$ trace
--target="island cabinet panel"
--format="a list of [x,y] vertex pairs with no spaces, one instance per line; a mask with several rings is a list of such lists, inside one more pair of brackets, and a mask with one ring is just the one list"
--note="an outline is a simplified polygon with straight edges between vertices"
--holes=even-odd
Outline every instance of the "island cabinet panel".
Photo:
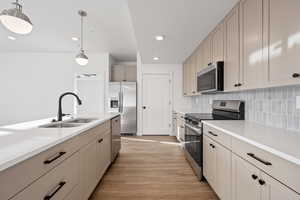
[[243,85],[239,86],[243,89],[249,89],[256,88],[265,87],[267,82],[268,76],[267,48],[264,48],[264,40],[268,39],[263,37],[265,32],[268,26],[264,27],[265,23],[264,24],[263,11],[263,6],[264,0],[241,0],[240,5],[240,34],[241,56],[240,54],[241,62],[241,79],[240,83]]
[[78,137],[69,140],[37,155],[16,165],[5,170],[0,173],[0,199],[9,199],[14,195],[22,190],[30,184],[48,172],[69,157],[76,151],[78,150],[80,142]]
[[98,137],[97,154],[97,158],[96,160],[97,164],[96,171],[97,181],[99,181],[109,166],[111,162],[111,132],[109,131],[102,136]]
[[240,33],[239,10],[239,6],[237,5],[227,16],[225,19],[224,23],[225,33],[225,46],[224,69],[224,90],[227,91],[232,91],[237,90],[239,89],[238,85],[240,82]]
[[48,200],[52,199],[59,200],[63,200],[79,183],[79,153],[75,153],[75,154],[66,160],[48,173],[44,176],[39,179],[20,193],[15,196],[12,200]]
[[277,85],[300,84],[300,62],[299,58],[300,52],[300,25],[299,21],[300,15],[300,1],[296,0],[288,0],[284,1],[280,0],[269,0],[269,10],[267,7],[265,10],[270,12],[269,15],[269,70],[269,79],[271,85]]

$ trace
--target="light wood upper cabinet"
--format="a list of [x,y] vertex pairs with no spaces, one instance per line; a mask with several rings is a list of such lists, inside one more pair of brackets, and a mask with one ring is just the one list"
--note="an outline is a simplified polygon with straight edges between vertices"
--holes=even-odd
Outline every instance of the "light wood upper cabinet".
[[241,48],[241,56],[240,54],[241,61],[241,81],[240,81],[242,89],[249,89],[262,87],[266,86],[268,75],[267,56],[267,52],[265,47],[264,49],[264,42],[267,38],[262,37],[264,36],[263,31],[266,29],[263,16],[263,4],[264,0],[241,0],[240,5],[240,22],[241,30],[240,28]]
[[186,60],[183,64],[183,95],[186,96],[188,95],[188,65]]
[[217,26],[217,27],[213,32],[211,38],[212,36],[212,62],[224,61],[224,28],[223,24],[221,24]]
[[211,62],[212,64],[212,38],[210,34],[203,42],[203,61],[204,67],[207,67]]
[[229,14],[226,18],[224,23],[225,33],[225,48],[224,71],[224,89],[225,91],[229,91],[238,90],[237,84],[240,82],[240,39],[239,41],[240,35],[239,10],[239,5],[237,5]]
[[300,83],[300,79],[297,75],[300,74],[300,61],[299,57],[300,53],[300,25],[299,21],[300,15],[300,0],[288,0],[284,1],[280,0],[269,0],[270,4],[268,9],[266,9],[266,13],[269,9],[269,46],[269,79],[271,85],[279,85],[298,84]]
[[196,87],[196,80],[197,64],[197,55],[195,51],[194,54],[189,58],[191,59],[190,62],[190,72],[189,70],[190,74],[190,85],[189,83],[190,87],[190,94],[192,95],[196,95],[197,90]]

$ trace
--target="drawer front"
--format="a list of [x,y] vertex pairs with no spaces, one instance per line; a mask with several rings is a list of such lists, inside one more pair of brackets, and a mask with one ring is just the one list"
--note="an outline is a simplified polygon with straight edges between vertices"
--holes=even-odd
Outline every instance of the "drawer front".
[[205,124],[204,123],[203,129],[203,133],[207,136],[214,140],[215,141],[228,148],[231,149],[231,136],[219,130],[209,126]]
[[52,169],[76,152],[79,148],[79,139],[80,138],[76,137],[56,146],[29,159],[0,173],[0,199],[8,199],[29,185],[37,179]]
[[270,153],[258,148],[253,145],[249,144],[238,139],[232,138],[232,151],[236,154],[248,161],[268,174],[283,183],[299,193],[300,193],[300,167],[296,165],[278,157]]
[[28,199],[37,200],[62,200],[78,185],[79,181],[79,153],[76,153],[45,175],[39,179],[30,186],[13,198],[13,200],[30,200]]
[[89,130],[88,130],[80,135],[80,146],[84,146],[88,144],[96,138],[98,134],[103,134],[109,130],[110,130],[110,120],[109,120],[105,122],[104,123],[97,126]]

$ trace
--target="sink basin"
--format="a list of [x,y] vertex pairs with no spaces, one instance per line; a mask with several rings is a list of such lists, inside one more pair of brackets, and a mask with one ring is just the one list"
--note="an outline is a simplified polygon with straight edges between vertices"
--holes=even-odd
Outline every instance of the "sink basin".
[[83,124],[76,123],[78,124],[70,123],[55,123],[51,124],[48,124],[40,126],[39,128],[71,128],[80,126]]
[[69,123],[82,123],[80,124],[85,123],[89,123],[98,119],[94,118],[77,118],[69,121],[67,122]]

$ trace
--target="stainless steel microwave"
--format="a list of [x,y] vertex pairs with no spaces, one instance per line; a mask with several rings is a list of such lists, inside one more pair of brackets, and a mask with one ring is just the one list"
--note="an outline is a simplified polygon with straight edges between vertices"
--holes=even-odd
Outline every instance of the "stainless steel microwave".
[[224,62],[217,62],[209,65],[209,66],[197,73],[197,91],[201,93],[208,93],[222,91],[224,90]]

